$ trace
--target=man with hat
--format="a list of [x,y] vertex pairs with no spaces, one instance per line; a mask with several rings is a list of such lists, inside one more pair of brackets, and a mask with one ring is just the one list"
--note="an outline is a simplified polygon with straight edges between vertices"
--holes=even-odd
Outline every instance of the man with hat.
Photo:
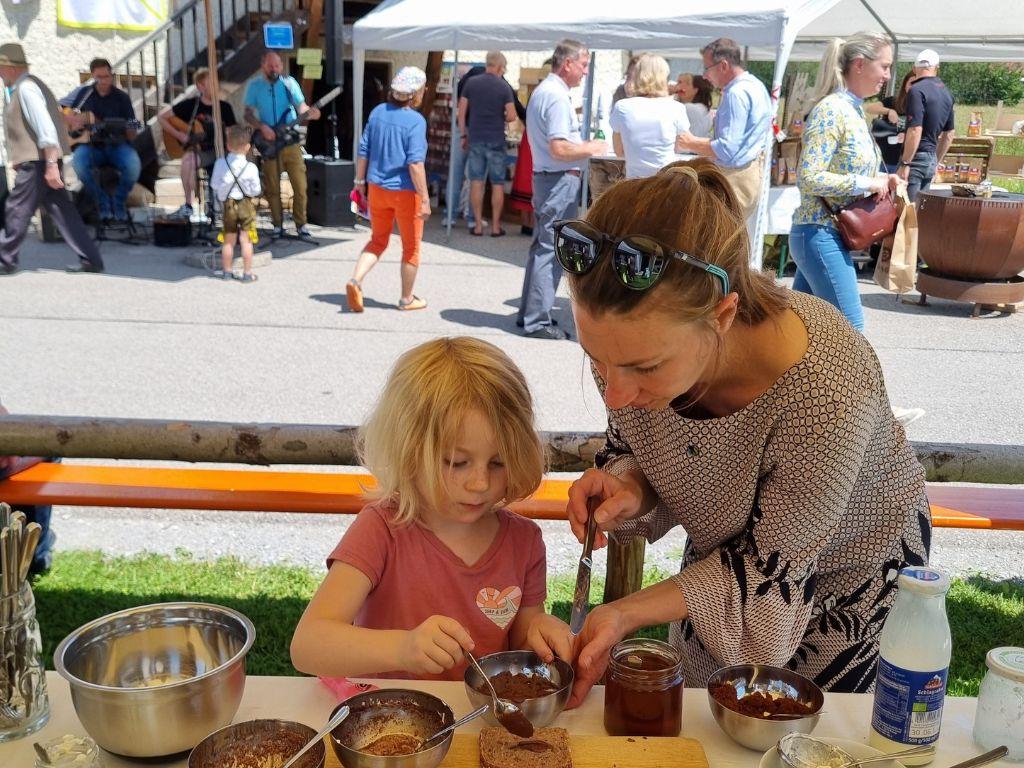
[[28,72],[29,66],[22,46],[17,43],[0,44],[0,75],[9,92],[4,112],[4,126],[8,161],[16,173],[14,185],[6,200],[4,226],[0,238],[0,275],[14,274],[19,268],[19,251],[34,212],[41,205],[51,217],[65,241],[78,256],[79,264],[67,267],[70,272],[104,272],[102,258],[65,188],[61,172],[62,157],[70,152],[67,137],[57,126],[63,126],[59,105],[49,88],[40,80]]
[[910,200],[914,202],[920,190],[927,190],[934,176],[937,166],[948,150],[954,138],[954,119],[953,98],[945,84],[937,77],[939,54],[931,49],[924,49],[917,57],[914,64],[914,71],[918,78],[911,87],[906,102],[906,131],[901,159],[897,174],[908,183],[907,192]]

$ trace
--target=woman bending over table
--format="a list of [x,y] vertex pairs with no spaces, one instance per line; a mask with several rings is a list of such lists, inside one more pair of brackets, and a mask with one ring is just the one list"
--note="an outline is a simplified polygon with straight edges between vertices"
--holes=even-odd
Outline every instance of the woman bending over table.
[[881,367],[869,343],[828,302],[786,289],[748,266],[747,232],[729,183],[712,162],[702,159],[670,165],[652,177],[622,181],[598,200],[584,221],[561,222],[556,228],[556,256],[568,275],[578,335],[608,409],[607,442],[596,462],[570,489],[568,510],[572,531],[583,540],[589,498],[596,498],[597,545],[605,545],[607,531],[621,540],[641,535],[653,542],[680,525],[689,535],[680,572],[670,579],[591,611],[577,641],[577,679],[570,705],[577,705],[603,671],[614,643],[641,627],[670,623],[670,640],[683,651],[686,685],[701,686],[718,667],[744,661],[784,665],[809,676],[826,690],[864,692],[873,686],[879,631],[895,596],[897,569],[927,562],[931,527],[922,468],[890,408]]

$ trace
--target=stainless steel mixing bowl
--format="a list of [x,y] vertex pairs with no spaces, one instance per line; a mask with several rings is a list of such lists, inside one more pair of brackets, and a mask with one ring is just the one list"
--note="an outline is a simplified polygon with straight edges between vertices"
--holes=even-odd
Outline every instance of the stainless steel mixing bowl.
[[[504,651],[478,658],[479,664],[489,678],[503,672],[515,674],[537,675],[545,678],[557,687],[556,691],[544,696],[526,700],[519,705],[524,714],[537,729],[550,725],[564,709],[570,695],[574,676],[571,666],[557,657],[552,663],[544,663],[537,654],[531,651]],[[468,697],[473,708],[492,703],[490,692],[482,693],[480,689],[486,689],[486,685],[475,668],[471,665],[466,669],[464,680]],[[482,716],[490,725],[499,725],[490,709]]]
[[[238,768],[260,768],[269,758],[281,766],[317,734],[315,729],[297,722],[278,720],[262,719],[239,723],[222,728],[203,739],[190,753],[187,768],[221,768],[234,765]],[[298,762],[294,768],[323,768],[327,749],[322,741],[310,749]]]
[[452,741],[452,732],[427,750],[407,755],[393,756],[380,756],[359,751],[382,737],[391,734],[405,734],[425,740],[456,720],[453,711],[444,701],[427,693],[405,689],[384,689],[357,694],[343,702],[351,708],[351,714],[329,734],[330,742],[340,763],[346,768],[436,768],[446,756]]
[[253,623],[241,613],[218,605],[184,602],[148,605],[113,613],[78,628],[62,641],[54,653],[55,670],[68,681],[75,710],[86,731],[104,750],[130,757],[159,757],[191,749],[213,731],[229,724],[237,711],[245,685],[245,658],[256,637]]
[[[805,676],[785,668],[756,664],[746,664],[721,668],[708,679],[708,698],[714,718],[723,731],[738,743],[750,749],[765,751],[775,746],[780,738],[789,732],[810,733],[816,727],[824,701],[823,692],[817,685]],[[813,706],[813,715],[784,719],[768,719],[741,714],[722,705],[709,693],[712,687],[722,683],[730,684],[737,688],[738,698],[757,690],[776,696],[785,696]]]

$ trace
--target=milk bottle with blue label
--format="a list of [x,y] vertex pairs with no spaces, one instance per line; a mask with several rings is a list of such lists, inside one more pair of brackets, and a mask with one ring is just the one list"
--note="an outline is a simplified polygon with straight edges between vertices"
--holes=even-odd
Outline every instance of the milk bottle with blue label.
[[[899,595],[884,624],[880,639],[880,657],[877,671],[870,739],[870,744],[881,751],[890,752],[916,745],[934,743],[939,735],[951,650],[951,636],[945,608],[945,597],[950,585],[948,577],[935,569],[924,567],[909,567],[901,570],[898,579]],[[922,765],[931,761],[932,757],[901,759],[905,765]]]

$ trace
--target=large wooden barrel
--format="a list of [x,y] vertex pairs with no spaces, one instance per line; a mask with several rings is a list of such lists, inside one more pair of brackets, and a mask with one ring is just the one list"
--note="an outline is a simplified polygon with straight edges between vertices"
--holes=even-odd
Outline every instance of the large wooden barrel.
[[1024,195],[1012,194],[989,198],[954,197],[949,190],[929,190],[920,193],[917,199],[919,228],[919,255],[933,273],[960,279],[985,281],[1010,279],[1024,271]]

